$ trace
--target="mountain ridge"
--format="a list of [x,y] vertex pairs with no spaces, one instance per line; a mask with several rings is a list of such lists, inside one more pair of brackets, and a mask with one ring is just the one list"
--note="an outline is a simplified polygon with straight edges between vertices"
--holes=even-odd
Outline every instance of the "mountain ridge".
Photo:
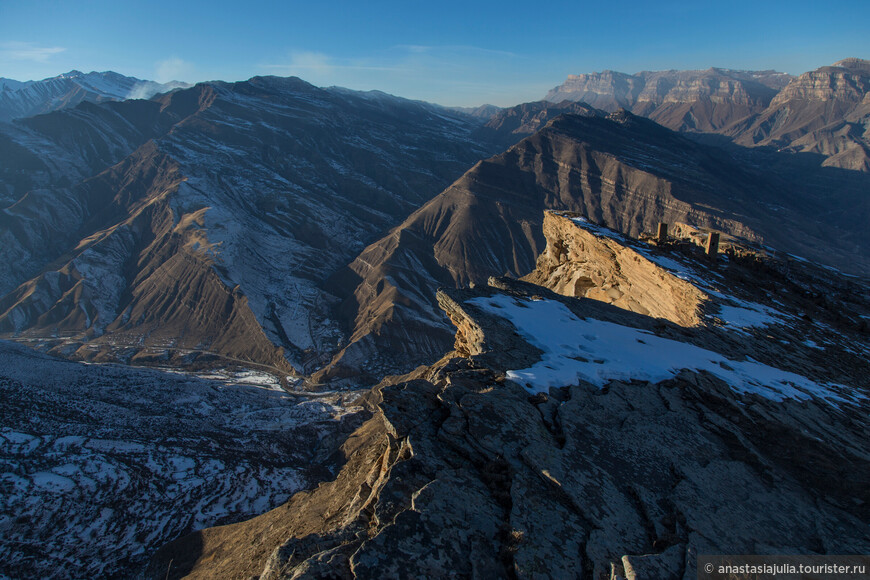
[[593,106],[610,111],[622,108],[651,119],[671,129],[701,136],[712,134],[721,135],[744,147],[774,147],[781,150],[814,153],[823,155],[822,165],[866,172],[870,171],[870,105],[868,89],[870,85],[870,61],[857,58],[848,58],[796,76],[771,71],[738,71],[714,68],[703,71],[646,71],[632,75],[611,71],[569,76],[565,83],[551,90],[544,99],[548,101],[586,101]]
[[0,78],[0,122],[37,115],[75,106],[82,102],[90,102],[121,101],[129,99],[146,99],[158,94],[181,88],[188,88],[193,85],[178,81],[171,81],[164,83],[130,77],[111,71],[83,73],[75,69],[67,73],[37,81],[16,81],[12,79]]
[[[365,579],[389,575],[443,576],[458,572],[473,578],[510,577],[621,577],[680,578],[694,575],[700,554],[725,552],[794,553],[864,552],[870,540],[861,529],[868,516],[866,482],[841,477],[845,470],[865,473],[870,456],[861,434],[866,428],[867,384],[856,317],[870,309],[866,285],[856,295],[813,265],[787,270],[776,261],[735,260],[722,267],[672,248],[651,249],[587,221],[554,216],[562,225],[548,230],[548,248],[573,248],[571,262],[579,263],[590,235],[600,244],[642,253],[660,276],[690,276],[691,284],[717,291],[718,310],[705,313],[701,324],[689,328],[593,300],[561,296],[542,286],[494,277],[483,287],[439,290],[438,302],[456,330],[454,349],[435,363],[377,384],[365,401],[373,416],[347,441],[345,464],[334,480],[292,497],[286,505],[245,522],[196,532],[164,546],[152,558],[145,577],[259,576],[269,580],[342,573]],[[809,287],[837,301],[855,299],[852,321],[833,322],[845,304],[822,305],[816,315],[837,325],[836,329],[799,316]],[[694,361],[671,362],[674,352],[694,353]],[[539,262],[545,279],[550,257],[565,263],[555,252]],[[794,526],[796,512],[815,526]],[[841,361],[835,368],[824,363],[830,355]],[[585,230],[572,242],[567,238],[572,230]],[[741,379],[740,368],[755,369]],[[647,353],[641,364],[634,351]]]
[[[182,361],[201,352],[260,362],[289,375],[313,364],[338,341],[340,330],[330,318],[329,306],[333,299],[320,282],[365,244],[437,191],[475,159],[496,148],[470,137],[478,122],[443,108],[390,96],[321,89],[297,78],[256,77],[240,83],[204,83],[142,101],[89,104],[17,121],[5,131],[18,156],[45,169],[30,175],[31,183],[10,180],[4,184],[10,204],[3,210],[5,287],[0,324],[7,333],[45,340],[55,351],[78,357],[143,362],[165,358]],[[234,331],[209,311],[232,313],[241,326]],[[14,159],[5,173],[15,178]]]
[[[836,224],[821,225],[812,192],[797,197],[791,184],[774,181],[761,169],[746,165],[718,147],[704,146],[645,118],[622,111],[608,115],[561,115],[501,154],[482,161],[375,244],[369,245],[349,267],[340,284],[345,288],[343,316],[354,320],[349,342],[325,370],[326,376],[348,374],[344,366],[364,363],[374,375],[406,370],[439,354],[450,340],[449,329],[432,296],[436,288],[484,283],[489,276],[523,276],[534,269],[536,257],[545,249],[541,228],[544,209],[572,210],[634,237],[653,231],[659,222],[682,222],[704,227],[817,260],[830,261],[833,251],[821,250],[837,238],[838,252],[847,251],[860,241],[861,221],[840,223],[843,235],[831,236]],[[837,265],[867,271],[868,265],[861,251],[853,251]],[[866,208],[851,206],[852,198],[844,193],[839,206],[853,215]],[[770,219],[771,208],[776,208],[776,219]]]

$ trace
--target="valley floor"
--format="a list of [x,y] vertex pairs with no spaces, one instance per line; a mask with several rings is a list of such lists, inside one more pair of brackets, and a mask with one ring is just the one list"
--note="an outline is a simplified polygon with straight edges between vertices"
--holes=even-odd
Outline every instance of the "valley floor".
[[19,578],[125,577],[146,562],[152,550],[186,532],[258,515],[286,501],[292,494],[333,476],[325,461],[363,419],[353,394],[328,393],[313,397],[285,392],[272,376],[246,369],[196,375],[111,365],[92,365],[55,359],[12,343],[0,342],[0,425],[0,577]]

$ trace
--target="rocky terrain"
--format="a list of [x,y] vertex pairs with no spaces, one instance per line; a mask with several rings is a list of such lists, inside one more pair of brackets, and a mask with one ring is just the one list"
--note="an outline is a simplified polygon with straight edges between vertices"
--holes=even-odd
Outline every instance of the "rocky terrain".
[[97,103],[107,101],[120,101],[128,99],[143,99],[175,89],[189,87],[189,84],[177,81],[161,83],[124,76],[110,71],[84,73],[74,70],[67,73],[38,81],[28,81],[22,82],[0,77],[0,122],[42,114],[61,109],[73,107],[83,102]]
[[479,121],[445,109],[376,93],[318,89],[298,79],[256,78],[246,82],[204,84],[144,101],[87,105],[18,121],[5,130],[5,146],[10,153],[3,170],[6,205],[0,215],[0,294],[0,332],[9,337],[40,339],[47,350],[76,358],[143,363],[172,361],[184,365],[201,356],[255,362],[283,374],[315,368],[342,341],[342,330],[330,311],[336,300],[324,287],[325,280],[385,230],[394,225],[493,148],[469,136]]
[[718,131],[747,116],[762,112],[793,77],[787,74],[774,71],[746,71],[712,68],[704,71],[645,71],[631,75],[614,71],[569,76],[566,82],[550,91],[544,99],[554,103],[565,101],[580,101],[609,112],[625,109],[652,119],[665,126],[678,131]]
[[771,147],[781,151],[808,154],[803,162],[865,172],[870,171],[870,138],[867,133],[869,118],[870,61],[850,58],[794,77],[773,71],[737,71],[713,68],[706,71],[675,71],[643,72],[632,75],[611,71],[571,76],[564,83],[547,93],[546,100],[556,104],[564,101],[583,102],[597,108],[612,111],[622,108],[646,117],[674,130],[698,134],[717,134],[743,147]]
[[503,144],[504,148],[508,148],[524,138],[535,133],[546,126],[550,121],[563,114],[569,114],[605,117],[606,112],[581,102],[566,101],[559,103],[553,103],[546,101],[540,101],[522,104],[495,112],[487,121],[488,122],[474,133],[481,138],[489,139]]
[[593,224],[580,216],[570,219],[553,212],[546,212],[543,221],[543,232],[548,244],[537,260],[536,269],[524,279],[566,296],[590,298],[650,317],[665,320],[684,327],[695,326],[701,323],[703,312],[711,298],[688,279],[675,275],[662,266],[644,247],[626,244],[625,239]]
[[[127,577],[144,568],[146,577],[469,577],[692,578],[698,553],[866,553],[870,551],[868,381],[870,171],[863,164],[867,64],[851,59],[800,76],[721,70],[574,76],[548,100],[505,109],[457,110],[372,92],[317,88],[297,78],[256,77],[239,83],[208,82],[140,100],[121,100],[128,80],[70,74],[87,96],[51,97],[50,112],[0,123],[0,339],[0,373],[5,405],[0,413],[0,524],[0,577]],[[1,80],[0,95],[49,89]],[[715,259],[701,249],[714,231],[722,237]],[[658,222],[669,223],[671,236],[653,238]]]
[[870,82],[870,61],[852,58],[800,75],[779,92],[763,112],[727,129],[724,133],[733,137],[737,144],[745,146],[769,146],[798,153],[806,153],[824,157],[823,165],[870,173]]
[[367,415],[358,407],[353,394],[325,393],[315,397],[285,392],[272,375],[238,367],[217,372],[182,374],[110,365],[89,365],[55,359],[6,341],[0,343],[0,426],[0,578],[129,578],[130,571],[141,567],[155,548],[187,532],[258,515],[285,502],[290,495],[335,475],[325,462]]
[[548,218],[548,250],[538,262],[537,276],[550,280],[558,264],[570,271],[607,248],[615,253],[599,266],[616,270],[628,259],[647,262],[641,269],[625,272],[628,282],[650,275],[690,283],[705,300],[693,325],[685,326],[593,299],[567,297],[530,283],[494,277],[486,287],[438,292],[438,302],[457,328],[455,350],[435,364],[377,385],[367,403],[374,414],[343,446],[347,461],[335,480],[294,496],[284,506],[246,522],[201,531],[163,547],[149,565],[147,577],[373,578],[462,576],[476,578],[694,578],[698,553],[866,553],[870,546],[868,411],[867,318],[870,313],[870,287],[805,262],[789,262],[729,252],[713,263],[676,241],[656,247],[638,243],[582,219],[553,215]]
[[[844,170],[766,147],[723,147],[688,140],[624,111],[609,114],[578,102],[532,103],[496,112],[490,120],[380,93],[317,88],[299,80],[267,77],[234,84],[208,83],[142,101],[91,103],[17,121],[0,129],[0,192],[5,206],[0,214],[0,333],[7,338],[38,339],[45,350],[77,359],[180,365],[220,358],[256,363],[279,374],[313,375],[313,383],[366,371],[372,381],[439,357],[453,334],[432,298],[435,287],[485,281],[489,275],[523,276],[532,270],[543,243],[540,226],[543,209],[573,210],[635,236],[664,219],[708,227],[854,272],[866,272],[867,173]],[[691,94],[710,79],[676,73],[648,79],[647,91],[673,83],[673,94]],[[715,70],[708,74],[775,91],[783,75]],[[768,106],[810,98],[797,78]],[[859,98],[863,85],[852,77],[831,99]],[[474,163],[507,146],[504,154]],[[467,173],[440,194],[435,194],[468,169]]]
[[823,190],[821,176],[798,183],[779,178],[716,147],[703,145],[625,111],[608,115],[591,113],[558,117],[504,153],[481,162],[383,238],[366,248],[335,283],[354,294],[346,296],[341,316],[355,320],[349,342],[323,374],[335,377],[361,367],[375,376],[411,369],[413,364],[435,361],[452,341],[452,332],[433,298],[438,286],[458,286],[484,282],[491,275],[523,276],[532,271],[544,245],[542,221],[544,209],[573,210],[634,237],[655,230],[658,221],[691,223],[857,272],[868,272],[867,252],[861,240],[867,219],[865,180],[836,191]]

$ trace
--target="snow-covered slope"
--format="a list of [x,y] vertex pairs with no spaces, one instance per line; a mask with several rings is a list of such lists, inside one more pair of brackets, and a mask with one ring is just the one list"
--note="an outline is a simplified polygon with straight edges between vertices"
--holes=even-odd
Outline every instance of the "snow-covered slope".
[[174,89],[190,87],[189,84],[177,81],[162,83],[125,76],[111,71],[84,73],[74,70],[67,73],[38,81],[21,82],[10,79],[0,78],[0,121],[4,121],[41,114],[64,108],[72,107],[82,102],[100,102],[112,100],[116,101],[128,99],[145,99]]
[[795,373],[784,371],[750,360],[733,360],[701,347],[658,336],[651,332],[600,320],[578,318],[560,302],[540,300],[522,300],[502,295],[473,299],[469,302],[510,321],[522,336],[543,352],[542,360],[527,368],[507,370],[506,377],[524,386],[531,393],[548,393],[550,388],[558,388],[582,380],[601,387],[612,380],[628,381],[639,380],[659,382],[675,376],[683,369],[708,372],[727,383],[739,393],[754,393],[775,401],[787,398],[801,400],[815,398],[834,403],[848,403],[856,406],[869,400],[866,396],[854,393],[850,387],[830,384],[820,384]]
[[154,548],[188,531],[254,516],[282,503],[294,492],[311,486],[330,474],[327,469],[312,466],[331,454],[344,440],[339,434],[361,421],[351,397],[338,394],[309,398],[284,392],[273,377],[250,370],[197,375],[68,362],[37,354],[22,346],[0,341],[0,469],[0,577],[106,578],[129,577]]

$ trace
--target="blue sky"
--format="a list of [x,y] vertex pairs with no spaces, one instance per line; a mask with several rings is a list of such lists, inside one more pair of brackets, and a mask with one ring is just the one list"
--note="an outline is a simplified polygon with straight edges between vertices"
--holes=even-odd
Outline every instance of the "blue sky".
[[320,86],[339,85],[362,90],[378,89],[405,97],[451,105],[512,104],[541,98],[568,75],[610,69],[633,73],[641,70],[725,68],[774,69],[796,74],[851,56],[870,58],[870,1],[812,1],[646,2],[481,1],[402,2],[378,0],[327,3],[202,0],[92,1],[0,0],[0,76],[20,80],[41,79],[70,70],[112,70],[128,75],[164,81],[242,80],[258,74],[295,75]]

